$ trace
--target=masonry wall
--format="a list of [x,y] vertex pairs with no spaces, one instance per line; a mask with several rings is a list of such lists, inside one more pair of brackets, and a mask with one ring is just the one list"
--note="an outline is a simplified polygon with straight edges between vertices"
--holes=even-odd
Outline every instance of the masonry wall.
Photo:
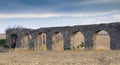
[[[14,45],[15,43],[15,48],[23,48],[34,49],[36,47],[35,44],[35,40],[38,34],[41,33],[45,33],[46,35],[46,45],[47,49],[50,49],[48,50],[52,49],[52,45],[53,45],[52,41],[52,37],[54,33],[59,32],[63,35],[64,43],[64,49],[71,49],[71,37],[73,33],[77,32],[81,32],[83,34],[85,42],[85,49],[92,49],[94,45],[93,40],[94,42],[93,38],[95,34],[99,31],[103,30],[107,31],[110,36],[110,49],[112,50],[116,50],[120,49],[120,23],[111,23],[107,24],[102,24],[86,25],[71,26],[61,27],[53,27],[47,28],[33,29],[35,30],[31,29],[21,28],[16,28],[8,29],[6,32],[6,45],[8,45],[11,49],[13,44]],[[25,44],[24,37],[26,35],[28,35],[29,38],[28,43],[28,47],[25,46],[26,42]],[[11,43],[11,39],[13,34],[15,34],[17,37],[14,42],[12,41]]]

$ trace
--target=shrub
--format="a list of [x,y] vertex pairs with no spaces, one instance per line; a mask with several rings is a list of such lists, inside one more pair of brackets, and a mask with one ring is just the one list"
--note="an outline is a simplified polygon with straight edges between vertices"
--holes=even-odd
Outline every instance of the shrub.
[[5,39],[0,39],[0,47],[4,45],[5,45]]
[[6,39],[0,39],[0,47],[6,48],[10,48],[6,45],[5,44]]
[[83,42],[81,42],[80,46],[81,48],[85,47],[85,43]]

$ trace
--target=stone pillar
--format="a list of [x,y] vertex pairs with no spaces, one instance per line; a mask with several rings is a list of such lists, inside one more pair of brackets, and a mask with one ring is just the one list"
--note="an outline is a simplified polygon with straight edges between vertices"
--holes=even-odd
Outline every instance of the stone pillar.
[[22,41],[21,43],[22,38],[19,34],[16,42],[16,48],[21,48],[21,47]]
[[7,32],[6,34],[6,38],[5,45],[9,47],[10,47],[10,34],[9,36]]
[[20,43],[21,48],[25,49],[29,49],[29,45],[30,39],[29,37],[28,43],[25,43],[24,37],[25,35],[24,34],[20,34],[20,39],[19,37]]
[[30,39],[28,45],[30,49],[34,49],[34,44],[36,37],[35,38],[35,33],[31,33],[33,34],[30,34],[29,38],[30,36]]
[[111,40],[110,43],[111,41],[110,46],[111,50],[120,50],[120,33],[119,29],[115,30],[115,29],[111,31],[112,35],[110,36]]
[[64,39],[64,50],[71,49],[70,38],[70,32],[69,31],[65,31],[63,35]]
[[90,34],[86,32],[85,34],[84,32],[85,44],[85,49],[88,50],[93,48],[93,38],[92,34]]
[[52,48],[52,35],[49,31],[47,34],[46,32],[46,46],[48,50],[51,50]]

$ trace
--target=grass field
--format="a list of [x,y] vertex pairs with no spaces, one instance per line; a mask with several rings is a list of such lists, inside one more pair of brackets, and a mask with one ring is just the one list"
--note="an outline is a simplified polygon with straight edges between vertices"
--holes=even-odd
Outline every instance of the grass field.
[[[64,51],[60,50],[48,50],[50,51],[46,50],[40,50],[36,51],[30,50],[24,50],[20,49],[16,50],[15,48],[15,50],[11,49],[7,52],[0,52],[0,65],[120,65],[120,50],[115,51],[111,51],[109,48],[110,44],[109,38],[110,40],[109,36],[99,35],[97,35],[95,39],[94,45],[94,49],[97,49],[95,50],[68,50]],[[98,50],[101,49],[103,50]],[[59,46],[58,44],[57,46]]]
[[0,65],[120,65],[120,51],[79,51],[72,50],[68,51],[14,51],[2,53],[0,53]]

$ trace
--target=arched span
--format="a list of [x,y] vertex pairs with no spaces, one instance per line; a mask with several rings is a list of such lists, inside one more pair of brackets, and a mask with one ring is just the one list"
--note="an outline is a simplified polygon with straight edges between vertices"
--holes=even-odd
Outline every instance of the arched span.
[[98,30],[100,31],[96,31],[93,37],[93,44],[94,42],[93,48],[96,50],[110,50],[110,36],[108,32],[104,30]]
[[63,36],[61,32],[55,32],[52,36],[52,49],[55,50],[64,50],[64,40]]
[[45,50],[46,48],[46,34],[44,33],[38,33],[35,40],[34,47],[36,49]]
[[110,49],[113,50],[119,50],[120,48],[120,23],[108,23],[110,24],[105,23],[107,24],[102,24],[86,25],[82,25],[72,26],[58,27],[42,28],[38,29],[34,29],[20,28],[12,28],[7,30],[6,33],[6,43],[4,43],[10,47],[11,46],[11,42],[10,44],[11,40],[10,37],[12,33],[14,33],[18,35],[18,40],[17,38],[18,44],[15,46],[18,48],[23,48],[25,44],[23,43],[25,43],[24,36],[25,33],[29,33],[27,35],[28,41],[30,37],[29,45],[30,49],[34,47],[34,43],[36,35],[36,33],[43,32],[47,33],[46,34],[47,44],[47,49],[50,49],[48,50],[52,49],[52,33],[53,35],[57,33],[54,32],[61,32],[63,34],[64,42],[64,49],[67,50],[65,49],[70,49],[71,47],[70,39],[71,37],[71,32],[79,31],[83,32],[83,34],[85,38],[85,48],[88,49],[92,49],[95,45],[95,43],[93,43],[96,35],[100,30],[104,30],[108,32],[110,37]]
[[18,42],[17,43],[18,35],[16,34],[12,34],[10,37],[11,41],[10,39],[10,47],[12,48],[16,48],[16,46]]
[[25,48],[29,48],[29,44],[30,38],[31,37],[29,33],[25,33],[23,36],[23,43],[22,47]]
[[83,36],[82,32],[76,31],[78,32],[73,32],[71,36],[71,49],[75,49],[80,50],[84,49],[85,45],[85,44],[84,40],[85,42],[84,38],[84,34]]

